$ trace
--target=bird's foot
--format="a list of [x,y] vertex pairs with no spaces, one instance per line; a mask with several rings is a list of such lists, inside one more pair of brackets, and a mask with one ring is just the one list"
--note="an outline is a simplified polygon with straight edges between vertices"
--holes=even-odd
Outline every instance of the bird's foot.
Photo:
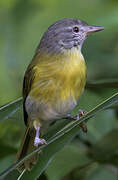
[[[87,111],[83,110],[79,109],[81,110],[78,110],[78,114],[75,116],[73,116],[70,114],[67,115],[66,119],[73,120],[79,120],[80,116],[81,117],[87,113]],[[87,133],[87,128],[85,122],[81,122],[80,124],[80,128],[81,127],[83,132]]]
[[42,138],[35,137],[34,144],[34,146],[38,147],[40,145],[47,144],[45,140],[46,139],[40,139]]

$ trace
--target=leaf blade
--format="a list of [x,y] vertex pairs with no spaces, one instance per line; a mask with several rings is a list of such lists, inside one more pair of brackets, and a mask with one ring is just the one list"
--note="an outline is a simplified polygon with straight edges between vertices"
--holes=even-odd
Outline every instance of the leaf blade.
[[18,98],[18,99],[7,104],[1,107],[0,108],[0,121],[6,120],[7,119],[10,117],[21,107],[22,103],[22,98]]

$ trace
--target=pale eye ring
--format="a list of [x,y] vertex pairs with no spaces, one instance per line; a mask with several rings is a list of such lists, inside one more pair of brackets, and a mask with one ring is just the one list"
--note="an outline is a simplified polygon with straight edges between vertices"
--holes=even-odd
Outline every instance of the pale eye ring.
[[73,26],[73,31],[74,33],[78,33],[79,31],[79,27],[75,26],[74,28]]

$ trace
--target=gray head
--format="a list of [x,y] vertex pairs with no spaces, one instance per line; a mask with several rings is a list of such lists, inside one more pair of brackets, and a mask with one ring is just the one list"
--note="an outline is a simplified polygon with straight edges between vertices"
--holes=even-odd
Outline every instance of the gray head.
[[68,19],[63,19],[56,22],[50,26],[44,34],[42,38],[38,47],[39,50],[40,48],[40,52],[47,53],[59,53],[65,49],[70,49],[74,47],[81,49],[83,43],[86,38],[87,35],[104,29],[104,27],[98,26],[90,26],[86,23],[85,22],[78,19],[66,18]]

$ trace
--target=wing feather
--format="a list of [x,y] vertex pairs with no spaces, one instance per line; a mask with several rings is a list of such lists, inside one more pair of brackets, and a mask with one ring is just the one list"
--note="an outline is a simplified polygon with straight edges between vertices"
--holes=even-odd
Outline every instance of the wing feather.
[[22,89],[23,97],[23,105],[24,117],[24,121],[27,126],[27,123],[28,115],[25,108],[25,102],[28,95],[31,89],[32,83],[35,77],[35,71],[33,67],[34,67],[34,64],[30,63],[25,73],[24,79],[23,82],[23,91]]

